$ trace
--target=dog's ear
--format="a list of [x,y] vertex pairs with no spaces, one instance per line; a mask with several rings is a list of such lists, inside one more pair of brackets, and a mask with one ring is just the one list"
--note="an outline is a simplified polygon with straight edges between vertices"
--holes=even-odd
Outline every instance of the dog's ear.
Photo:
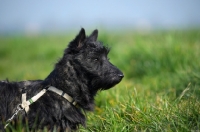
[[92,33],[88,38],[89,38],[89,40],[93,41],[97,41],[98,34],[98,30],[96,28]]
[[79,33],[71,43],[70,41],[69,48],[74,49],[78,49],[82,47],[85,39],[86,39],[85,31],[84,28],[81,28],[80,32]]
[[79,48],[83,46],[84,41],[86,37],[84,28],[81,28],[80,32],[79,33],[76,37],[75,39],[77,46],[77,48]]

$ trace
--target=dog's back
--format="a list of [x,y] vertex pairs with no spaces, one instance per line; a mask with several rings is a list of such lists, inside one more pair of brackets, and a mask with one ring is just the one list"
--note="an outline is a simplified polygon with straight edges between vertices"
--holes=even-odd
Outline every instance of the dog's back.
[[[7,81],[0,81],[0,94],[1,92],[0,101],[0,129],[3,130],[4,123],[5,123],[8,118],[11,118],[7,116],[10,116],[12,113],[12,109],[15,109],[12,107],[16,106],[15,103],[17,103],[19,99],[18,97],[19,93],[19,86],[22,86],[22,83],[10,83]],[[10,108],[11,106],[11,110]]]
[[32,85],[33,85],[42,81],[43,80],[36,80],[26,81],[14,82],[10,82],[7,80],[3,81],[0,81],[0,94],[1,92],[0,101],[0,130],[3,130],[4,123],[5,123],[7,119],[11,117],[15,110],[17,105],[21,103],[21,94],[23,89],[26,89],[27,86]]

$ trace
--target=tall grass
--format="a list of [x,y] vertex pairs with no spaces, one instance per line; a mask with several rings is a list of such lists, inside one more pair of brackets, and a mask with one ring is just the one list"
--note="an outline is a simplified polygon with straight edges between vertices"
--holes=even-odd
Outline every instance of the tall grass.
[[[111,62],[120,68],[124,72],[125,77],[121,83],[108,91],[103,91],[98,94],[96,98],[96,107],[94,113],[87,113],[87,128],[81,127],[79,131],[83,132],[102,131],[122,132],[137,131],[200,131],[200,63],[199,59],[200,53],[200,30],[190,30],[188,31],[160,31],[143,34],[129,31],[115,32],[108,32],[100,31],[99,41],[100,40],[112,48],[109,57]],[[54,36],[22,37],[0,37],[0,80],[8,78],[12,81],[35,79],[44,79],[53,68],[54,65],[61,56],[69,41],[72,40],[75,34],[70,35]]]

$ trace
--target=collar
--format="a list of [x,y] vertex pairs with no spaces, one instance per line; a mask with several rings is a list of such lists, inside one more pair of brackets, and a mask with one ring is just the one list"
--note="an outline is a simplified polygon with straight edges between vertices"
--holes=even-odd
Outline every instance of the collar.
[[20,106],[20,107],[26,111],[26,114],[29,110],[29,105],[30,105],[35,102],[48,91],[54,92],[55,93],[61,96],[67,100],[67,101],[71,103],[75,106],[76,106],[77,102],[70,96],[66,93],[65,93],[61,90],[57,89],[56,87],[50,86],[49,87],[42,90],[37,94],[28,100],[26,100],[26,93],[23,93],[22,96],[22,102]]

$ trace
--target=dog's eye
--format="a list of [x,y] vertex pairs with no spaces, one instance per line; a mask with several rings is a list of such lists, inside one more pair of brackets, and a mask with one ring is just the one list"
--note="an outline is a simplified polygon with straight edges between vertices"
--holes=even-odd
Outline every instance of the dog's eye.
[[98,61],[98,58],[95,58],[94,61]]

